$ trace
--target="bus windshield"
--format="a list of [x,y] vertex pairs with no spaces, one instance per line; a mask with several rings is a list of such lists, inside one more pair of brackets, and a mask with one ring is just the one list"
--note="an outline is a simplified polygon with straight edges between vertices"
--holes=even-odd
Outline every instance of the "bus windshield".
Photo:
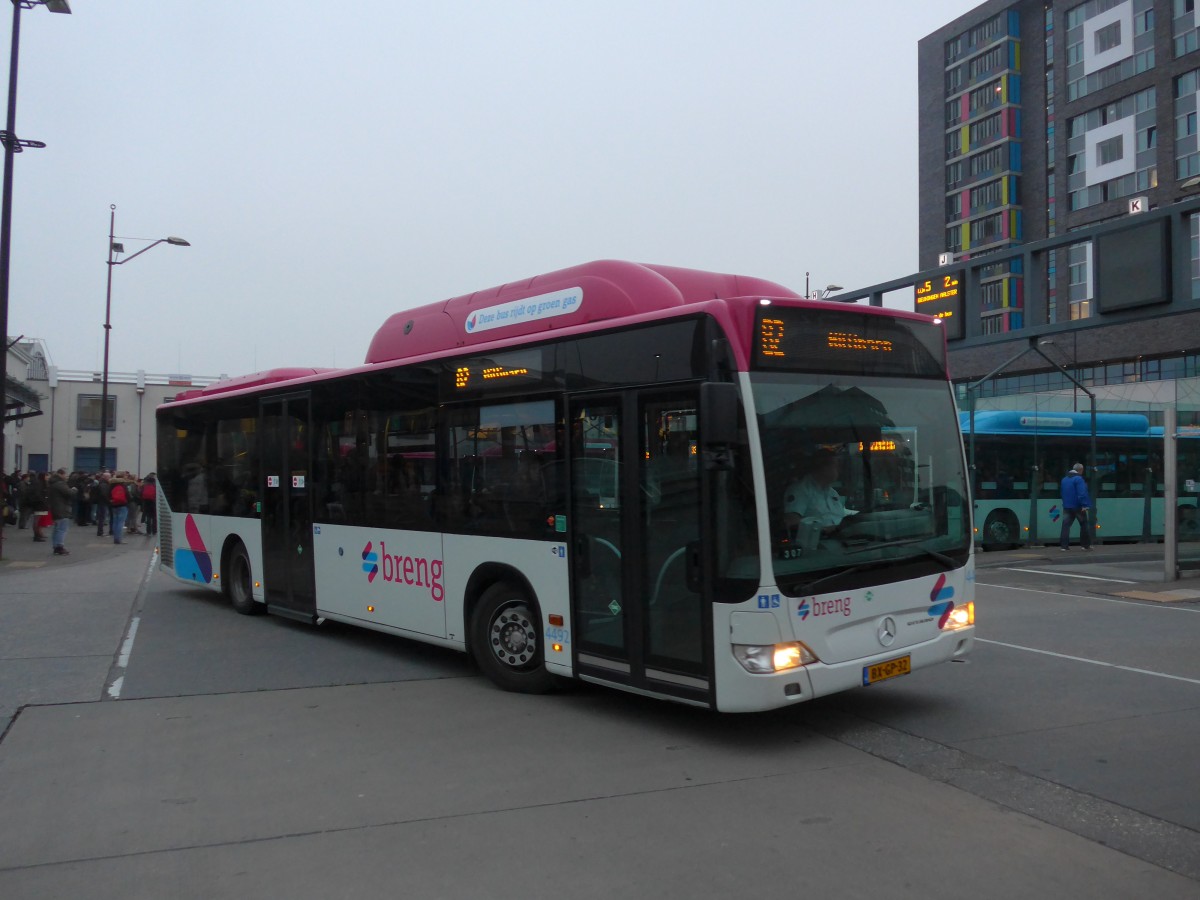
[[765,467],[772,532],[772,554],[777,584],[789,593],[806,593],[816,581],[843,572],[889,567],[899,562],[919,560],[944,569],[963,564],[969,547],[969,519],[964,464],[953,405],[947,402],[945,385],[924,379],[841,377],[800,373],[768,374],[759,372],[752,376]]

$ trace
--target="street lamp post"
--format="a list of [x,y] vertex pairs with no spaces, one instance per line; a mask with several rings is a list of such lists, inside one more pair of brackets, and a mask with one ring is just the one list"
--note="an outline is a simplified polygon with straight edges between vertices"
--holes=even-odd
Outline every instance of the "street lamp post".
[[[104,327],[104,343],[100,425],[100,449],[99,468],[104,469],[107,446],[107,433],[109,357],[111,324],[112,275],[114,266],[124,264],[162,243],[187,247],[191,244],[181,237],[168,237],[156,240],[135,253],[119,261],[114,259],[114,253],[123,252],[123,246],[115,242],[115,207],[113,203],[110,207],[110,226],[107,270],[106,309]],[[97,535],[103,535],[104,520],[97,516]]]
[[805,290],[805,299],[827,299],[830,293],[844,289],[841,285],[831,284],[824,288],[814,291],[810,289],[810,273],[806,271]]
[[[7,476],[7,464],[4,428],[8,420],[8,375],[7,371],[9,292],[13,157],[26,147],[41,148],[46,144],[36,141],[22,141],[15,135],[15,123],[21,10],[40,5],[55,13],[70,14],[69,0],[12,0],[13,7],[6,126],[0,137],[4,147],[3,186],[0,201],[0,470],[0,477]],[[4,522],[0,519],[0,558],[2,558]]]

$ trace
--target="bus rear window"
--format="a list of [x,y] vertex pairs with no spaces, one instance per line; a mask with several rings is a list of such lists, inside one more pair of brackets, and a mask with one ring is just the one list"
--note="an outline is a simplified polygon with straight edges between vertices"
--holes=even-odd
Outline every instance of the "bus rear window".
[[758,309],[754,334],[753,361],[756,369],[940,378],[946,375],[944,334],[940,325],[859,312],[836,310],[819,310],[772,305]]

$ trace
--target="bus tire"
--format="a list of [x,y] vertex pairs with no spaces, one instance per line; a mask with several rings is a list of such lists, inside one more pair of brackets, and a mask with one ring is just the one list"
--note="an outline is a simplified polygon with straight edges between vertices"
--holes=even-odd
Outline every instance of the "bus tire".
[[984,525],[981,543],[984,551],[1011,549],[1019,546],[1019,524],[1011,511],[1005,510],[994,510],[988,515]]
[[225,590],[235,611],[244,615],[259,615],[265,608],[253,599],[253,578],[249,556],[244,546],[239,542],[232,548],[226,569]]
[[483,673],[500,688],[508,691],[536,694],[548,692],[554,685],[554,679],[544,665],[544,646],[537,607],[524,591],[510,583],[501,581],[492,585],[484,591],[472,614],[470,626],[470,644],[473,656]]

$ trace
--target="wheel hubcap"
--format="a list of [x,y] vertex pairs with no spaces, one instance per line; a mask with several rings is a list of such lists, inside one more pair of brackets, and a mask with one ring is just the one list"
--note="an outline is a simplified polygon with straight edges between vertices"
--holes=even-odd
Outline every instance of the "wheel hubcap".
[[522,605],[514,605],[502,609],[493,620],[490,631],[492,649],[498,659],[507,665],[514,667],[520,667],[532,661],[537,651],[537,638],[527,608]]

